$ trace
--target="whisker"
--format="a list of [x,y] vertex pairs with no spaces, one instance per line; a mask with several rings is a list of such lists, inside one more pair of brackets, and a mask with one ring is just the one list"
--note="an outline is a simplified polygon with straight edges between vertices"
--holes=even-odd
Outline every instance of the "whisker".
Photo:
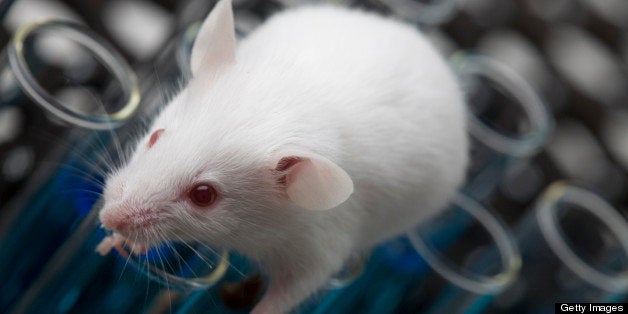
[[176,264],[177,266],[176,270],[177,270],[181,271],[183,267],[181,263],[181,260],[185,260],[183,258],[176,249],[174,245],[172,243],[168,242],[164,242],[164,246],[165,245],[173,252],[175,259]]
[[[179,231],[191,238],[197,243],[202,246],[206,249],[208,250],[217,257],[220,258],[222,257],[222,254],[216,251],[215,249],[203,242],[198,240],[194,235],[190,234],[185,230],[183,229],[177,228],[177,231]],[[229,268],[230,267],[233,269],[239,274],[244,277],[246,277],[246,275],[236,267],[228,261]]]
[[[128,254],[127,259],[126,257],[125,264],[124,263],[123,268],[120,274],[119,280],[121,279],[126,268],[131,257],[131,254]],[[134,234],[134,237],[133,242],[135,242],[137,238],[137,234]]]
[[[121,144],[117,135],[114,131],[113,125],[108,125],[106,130],[109,134],[114,144],[114,147],[118,155],[118,157],[122,162],[122,148]],[[101,110],[101,114],[105,115],[109,115],[101,98],[93,91],[89,89],[84,88],[86,92],[91,94],[96,101],[96,105],[97,104]]]
[[210,268],[215,268],[215,265],[212,264],[193,247],[184,241],[178,236],[176,236],[179,240],[180,241],[191,250],[192,250],[195,255],[199,258]]

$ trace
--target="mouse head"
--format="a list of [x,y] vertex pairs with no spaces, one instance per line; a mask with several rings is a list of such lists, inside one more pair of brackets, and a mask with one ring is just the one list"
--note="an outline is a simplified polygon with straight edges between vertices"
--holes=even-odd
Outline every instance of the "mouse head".
[[225,132],[229,126],[221,125],[220,119],[208,123],[205,116],[212,115],[188,105],[211,84],[226,75],[235,63],[235,38],[230,0],[223,0],[218,3],[202,26],[193,47],[191,59],[192,78],[186,88],[170,102],[155,120],[150,130],[139,142],[128,163],[107,177],[104,193],[104,204],[99,216],[103,226],[124,236],[131,241],[149,246],[165,241],[210,241],[214,244],[226,246],[248,240],[253,244],[271,230],[275,230],[296,212],[312,212],[331,209],[345,201],[353,191],[353,183],[347,173],[332,161],[306,148],[285,144],[280,137],[250,125],[235,132]]

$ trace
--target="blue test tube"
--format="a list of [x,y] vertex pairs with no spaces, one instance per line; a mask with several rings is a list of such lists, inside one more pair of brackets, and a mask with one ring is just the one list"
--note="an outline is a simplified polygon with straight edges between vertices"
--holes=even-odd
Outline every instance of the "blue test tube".
[[[13,198],[11,203],[2,206],[3,222],[0,234],[0,311],[5,311],[14,303],[37,275],[43,265],[86,215],[97,197],[100,187],[94,182],[101,180],[100,173],[86,164],[98,160],[112,141],[113,129],[123,124],[136,113],[139,103],[139,94],[134,74],[119,55],[96,34],[81,26],[61,21],[45,21],[25,26],[15,33],[7,49],[10,68],[21,89],[54,120],[70,129],[67,134],[68,146],[60,148],[51,154],[52,160],[67,160],[64,164],[52,166],[43,164],[30,180],[21,194]],[[31,71],[27,53],[29,45],[42,40],[61,40],[82,54],[91,56],[104,68],[112,79],[104,85],[117,90],[108,92],[116,96],[108,97],[94,94],[90,101],[99,102],[93,111],[83,110],[83,105],[95,105],[82,103],[71,106],[41,86]],[[106,109],[113,111],[107,115]],[[87,89],[86,85],[78,87]]]
[[529,214],[521,220],[514,230],[521,250],[523,265],[520,278],[496,299],[490,309],[497,311],[516,311],[522,313],[554,313],[554,303],[565,302],[620,302],[628,296],[628,222],[612,206],[593,192],[559,181],[550,185],[540,197]]
[[[439,288],[435,298],[423,303],[408,299],[400,307],[411,307],[415,304],[421,304],[424,313],[482,313],[495,297],[517,279],[521,268],[521,257],[513,237],[498,217],[469,197],[459,194],[453,201],[449,209],[411,230],[407,235],[416,250],[438,276],[432,277],[447,280],[442,286],[430,281],[431,285]],[[464,223],[463,234],[444,234],[440,231],[447,225]]]
[[[453,208],[443,212],[435,220],[419,226],[407,234],[418,254],[439,274],[430,278],[444,278],[449,282],[435,287],[437,299],[433,302],[403,301],[400,308],[419,303],[422,311],[435,312],[482,312],[498,293],[514,281],[520,266],[520,259],[516,245],[500,220],[472,199],[484,200],[495,188],[506,171],[514,165],[531,156],[542,147],[553,128],[553,122],[543,103],[528,83],[506,65],[487,57],[463,52],[455,54],[451,59],[452,65],[459,77],[468,99],[470,110],[468,117],[468,126],[471,142],[471,162],[462,192],[452,204]],[[467,261],[466,269],[451,263],[442,252],[450,250],[464,253],[464,248],[473,245],[469,232],[477,231],[477,220],[488,231],[488,235],[494,240],[493,245],[486,246]]]
[[[185,308],[185,300],[198,292],[202,295],[222,278],[234,263],[229,254],[202,243],[188,245],[169,243],[140,255],[132,254],[128,247],[117,248],[104,257],[96,254],[95,249],[105,236],[105,231],[98,227],[97,214],[102,204],[87,205],[89,213],[64,241],[49,259],[36,278],[12,309],[13,313],[38,313],[52,309],[56,312],[89,312],[100,311],[122,313],[172,311]],[[158,72],[152,69],[144,74],[149,77],[143,93],[149,96],[143,100],[143,108],[150,116],[165,100],[161,93],[169,93],[163,89],[176,88],[189,76],[187,67],[193,34],[196,28],[192,27],[170,43],[156,61],[160,66]],[[131,132],[133,125],[121,129],[120,134]]]
[[77,312],[110,312],[123,313],[146,312],[157,309],[168,310],[177,309],[182,300],[195,291],[208,289],[221,280],[229,265],[229,255],[222,252],[216,252],[205,246],[199,246],[192,249],[178,246],[176,254],[169,246],[161,247],[158,256],[155,249],[141,256],[134,256],[125,247],[106,256],[99,255],[93,250],[104,237],[104,231],[97,226],[98,204],[49,260],[34,281],[11,310],[12,313],[38,313],[45,312],[64,313],[72,311]]

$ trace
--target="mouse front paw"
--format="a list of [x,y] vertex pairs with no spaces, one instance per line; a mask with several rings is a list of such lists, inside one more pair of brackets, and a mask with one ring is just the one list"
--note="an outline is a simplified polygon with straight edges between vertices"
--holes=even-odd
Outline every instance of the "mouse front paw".
[[113,234],[104,238],[103,239],[97,246],[95,250],[98,253],[102,256],[108,255],[110,251],[115,247],[120,247],[125,240],[125,238],[117,233],[113,233]]
[[109,254],[114,247],[118,252],[122,253],[124,250],[123,245],[129,248],[130,252],[135,255],[145,254],[150,248],[149,246],[139,243],[133,242],[129,240],[123,236],[117,233],[113,233],[113,234],[104,238],[97,246],[95,250],[98,253],[102,256]]

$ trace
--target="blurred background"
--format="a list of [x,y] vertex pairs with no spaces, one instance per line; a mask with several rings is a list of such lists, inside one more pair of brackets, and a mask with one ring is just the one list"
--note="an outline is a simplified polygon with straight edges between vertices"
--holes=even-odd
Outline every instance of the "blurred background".
[[[367,253],[358,252],[322,291],[300,306],[298,313],[554,313],[554,302],[627,302],[628,293],[628,2],[624,0],[337,0],[329,3],[372,11],[406,21],[422,30],[450,63],[466,93],[469,104],[469,135],[473,142],[472,162],[464,188],[442,215]],[[121,249],[103,257],[93,251],[106,234],[96,220],[103,177],[111,166],[120,163],[120,153],[141,132],[154,114],[189,77],[188,58],[198,26],[215,4],[210,0],[0,0],[0,309],[4,313],[247,313],[263,291],[265,280],[254,265],[236,253],[214,250],[210,243],[191,246],[172,244],[136,257]],[[278,10],[325,1],[287,0],[233,0],[237,35],[242,38]]]

